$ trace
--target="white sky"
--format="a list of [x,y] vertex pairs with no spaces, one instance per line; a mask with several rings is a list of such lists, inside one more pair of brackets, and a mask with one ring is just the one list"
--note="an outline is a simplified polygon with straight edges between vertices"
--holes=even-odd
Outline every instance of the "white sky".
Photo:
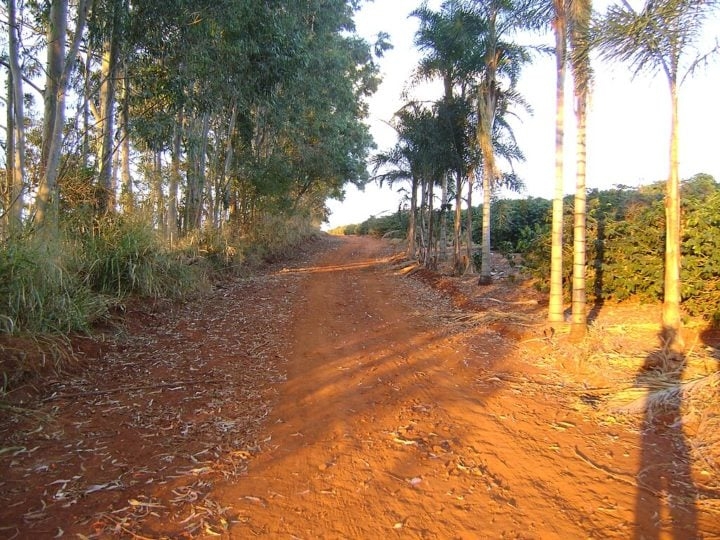
[[[594,62],[595,81],[588,123],[588,153],[587,186],[604,189],[619,184],[634,186],[667,178],[669,144],[669,93],[664,76],[632,78],[627,65],[602,66]],[[376,0],[365,4],[355,19],[358,33],[372,43],[380,30],[389,33],[394,48],[380,61],[383,83],[371,102],[370,126],[379,150],[389,149],[395,142],[394,132],[386,123],[402,104],[401,93],[406,87],[419,56],[412,46],[417,20],[406,16],[420,4],[420,0]],[[554,184],[554,136],[555,90],[554,57],[539,57],[532,66],[525,67],[518,89],[534,108],[534,114],[514,124],[514,130],[527,161],[515,167],[527,186],[523,196],[551,197]],[[680,172],[682,179],[703,171],[720,180],[720,147],[716,133],[720,126],[720,103],[717,97],[720,86],[720,58],[705,70],[683,84],[680,91]],[[329,227],[362,222],[370,216],[396,210],[401,197],[396,190],[369,184],[362,193],[350,185],[344,202],[328,201],[331,212]],[[566,193],[574,192],[574,138],[572,105],[569,101],[566,110]],[[720,34],[718,21],[714,21],[709,36]],[[431,0],[428,5],[437,10],[441,0]]]

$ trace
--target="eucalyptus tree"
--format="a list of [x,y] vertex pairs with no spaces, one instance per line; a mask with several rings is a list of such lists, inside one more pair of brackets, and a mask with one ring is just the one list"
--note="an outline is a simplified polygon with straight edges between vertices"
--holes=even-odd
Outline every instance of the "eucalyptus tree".
[[47,22],[47,55],[46,86],[44,92],[44,109],[41,166],[42,175],[37,193],[35,207],[35,223],[44,227],[51,237],[57,234],[58,220],[58,181],[62,149],[67,87],[84,31],[91,0],[79,0],[74,17],[75,22],[74,33],[69,50],[66,46],[69,14],[68,0],[51,0]]
[[653,74],[662,72],[667,82],[670,98],[670,122],[669,171],[665,194],[666,238],[665,242],[664,297],[662,314],[663,336],[667,347],[672,350],[682,350],[684,344],[680,334],[681,324],[680,304],[681,300],[680,266],[681,256],[678,104],[679,100],[679,85],[686,76],[692,75],[694,69],[708,58],[708,54],[700,54],[698,49],[705,20],[718,5],[717,0],[647,0],[641,9],[635,9],[627,0],[610,6],[605,15],[597,23],[594,29],[594,39],[604,59],[629,63],[634,75],[644,71]]
[[24,105],[23,76],[20,67],[20,20],[17,9],[16,0],[8,0],[8,33],[9,37],[8,58],[9,67],[8,88],[9,99],[7,104],[8,120],[6,125],[7,133],[7,161],[6,166],[8,173],[7,196],[4,211],[10,231],[18,228],[21,224],[24,202],[23,198],[26,185],[25,170],[25,135],[24,124],[25,120]]

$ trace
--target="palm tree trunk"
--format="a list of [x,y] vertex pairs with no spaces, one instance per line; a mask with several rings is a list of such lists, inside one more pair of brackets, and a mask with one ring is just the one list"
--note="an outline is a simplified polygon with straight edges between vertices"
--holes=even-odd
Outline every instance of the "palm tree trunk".
[[489,285],[492,281],[491,248],[490,250],[491,240],[490,232],[491,202],[491,187],[493,184],[493,177],[492,168],[485,166],[483,172],[483,202],[482,225],[482,241],[481,268],[479,282],[480,285]]
[[468,175],[467,213],[466,218],[466,253],[467,261],[464,270],[464,274],[474,274],[476,270],[473,258],[473,243],[472,234],[473,226],[472,203],[472,195],[474,183],[473,181],[474,171],[471,170]]
[[567,39],[564,0],[554,0],[555,16],[556,64],[556,113],[555,146],[555,189],[553,202],[551,238],[551,267],[549,308],[548,319],[550,323],[564,322],[563,303],[563,274],[562,270],[563,248],[563,208],[564,186],[564,106],[565,94],[564,90],[566,69],[566,45]]
[[417,215],[417,193],[418,183],[417,179],[414,175],[411,180],[411,190],[408,232],[408,238],[407,255],[411,258],[415,259],[417,250],[416,241]]
[[464,265],[462,264],[461,249],[462,206],[462,175],[460,171],[456,171],[455,202],[455,213],[453,233],[454,249],[454,273],[457,275],[461,275],[464,270]]
[[680,352],[684,348],[684,343],[680,334],[681,324],[680,308],[681,294],[680,274],[681,252],[680,223],[680,197],[679,174],[679,128],[677,83],[672,77],[670,81],[671,103],[672,112],[671,117],[670,167],[665,198],[666,232],[664,291],[664,299],[662,313],[662,323],[666,344],[671,350]]
[[579,95],[577,102],[577,154],[576,187],[574,205],[573,273],[572,294],[571,338],[580,339],[585,336],[587,328],[586,299],[586,150],[586,119],[587,115],[586,102],[587,95]]

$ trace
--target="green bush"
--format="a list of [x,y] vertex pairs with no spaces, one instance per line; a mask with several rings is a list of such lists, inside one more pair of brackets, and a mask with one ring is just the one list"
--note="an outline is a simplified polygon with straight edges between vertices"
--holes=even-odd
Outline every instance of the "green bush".
[[[631,298],[653,302],[662,300],[663,290],[665,232],[664,197],[664,181],[639,188],[620,187],[603,191],[593,190],[588,193],[587,236],[587,282],[588,302],[610,299],[621,301]],[[681,276],[683,307],[689,314],[716,321],[720,320],[720,251],[717,240],[720,236],[720,187],[709,175],[698,175],[682,183],[682,261]],[[538,278],[539,287],[547,291],[549,275],[550,233],[549,221],[526,228],[521,231],[517,246],[530,273]],[[564,285],[569,299],[572,265],[572,215],[573,197],[567,197],[565,203],[563,261]]]

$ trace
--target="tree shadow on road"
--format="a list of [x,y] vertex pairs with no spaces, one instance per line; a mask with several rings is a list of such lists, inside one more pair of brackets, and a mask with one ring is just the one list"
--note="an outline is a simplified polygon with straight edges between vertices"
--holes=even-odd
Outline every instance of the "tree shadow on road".
[[[634,538],[640,540],[670,537],[677,540],[696,538],[698,530],[696,504],[696,489],[693,483],[691,471],[692,461],[689,444],[684,434],[681,409],[683,394],[679,391],[672,391],[681,381],[687,360],[684,355],[669,353],[666,346],[648,355],[636,378],[637,387],[656,388],[660,386],[667,389],[646,400],[641,431],[641,454],[637,480],[638,486],[635,515],[636,525]],[[665,328],[660,335],[661,343],[670,344],[673,331]]]

